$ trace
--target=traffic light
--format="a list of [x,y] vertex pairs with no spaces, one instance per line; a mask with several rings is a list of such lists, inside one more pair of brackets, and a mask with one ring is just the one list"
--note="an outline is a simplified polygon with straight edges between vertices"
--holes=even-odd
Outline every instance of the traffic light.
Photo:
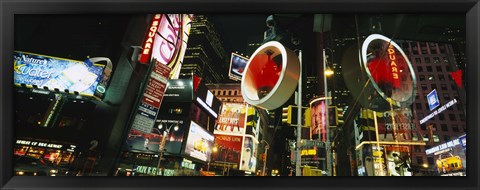
[[343,108],[337,108],[337,125],[343,125],[344,121],[344,115],[343,110],[344,112]]
[[310,127],[311,125],[311,117],[310,113],[311,109],[309,108],[307,108],[304,113],[303,116],[303,127]]
[[288,120],[289,122],[290,112],[289,107],[286,107],[282,108],[282,123],[289,123]]
[[[298,117],[298,106],[291,106],[290,104],[290,106],[282,108],[282,123],[292,125],[297,125]],[[302,126],[306,127],[305,124],[306,123],[310,126],[310,113],[306,114],[307,107],[303,107],[302,110],[303,115],[302,118],[304,119],[302,123]],[[307,119],[307,122],[304,120]]]

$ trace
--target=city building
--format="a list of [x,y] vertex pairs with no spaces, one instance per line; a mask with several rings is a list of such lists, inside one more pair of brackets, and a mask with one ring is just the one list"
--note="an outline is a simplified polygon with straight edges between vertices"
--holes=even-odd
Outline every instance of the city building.
[[228,78],[228,64],[229,58],[223,47],[222,43],[216,30],[212,23],[209,21],[207,16],[203,15],[195,15],[192,22],[187,49],[185,53],[184,61],[181,70],[180,78],[190,78],[194,75],[201,77],[207,83],[213,83],[226,82]]

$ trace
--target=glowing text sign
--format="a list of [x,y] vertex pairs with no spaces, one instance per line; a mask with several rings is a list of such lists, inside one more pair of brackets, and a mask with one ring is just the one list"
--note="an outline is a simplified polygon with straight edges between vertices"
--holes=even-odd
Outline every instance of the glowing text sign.
[[452,106],[458,102],[456,101],[458,100],[454,99],[452,100],[438,109],[433,112],[424,118],[420,120],[420,125],[423,124],[435,116]]

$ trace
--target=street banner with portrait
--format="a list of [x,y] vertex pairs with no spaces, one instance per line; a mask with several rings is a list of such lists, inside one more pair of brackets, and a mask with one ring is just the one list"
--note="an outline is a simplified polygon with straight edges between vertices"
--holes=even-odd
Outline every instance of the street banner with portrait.
[[246,109],[246,105],[242,103],[223,103],[220,114],[216,122],[215,127],[214,134],[223,134],[230,135],[228,134],[237,135],[241,135],[245,134],[246,128],[245,130]]
[[311,118],[311,122],[310,133],[311,139],[319,139],[323,142],[327,141],[326,140],[326,125],[325,127],[326,122],[325,101],[321,100],[322,101],[317,101],[311,104],[311,112],[310,110]]
[[257,161],[256,156],[256,146],[257,146],[254,142],[253,138],[248,136],[245,136],[244,138],[242,152],[240,164],[240,170],[252,172],[255,172],[256,165]]

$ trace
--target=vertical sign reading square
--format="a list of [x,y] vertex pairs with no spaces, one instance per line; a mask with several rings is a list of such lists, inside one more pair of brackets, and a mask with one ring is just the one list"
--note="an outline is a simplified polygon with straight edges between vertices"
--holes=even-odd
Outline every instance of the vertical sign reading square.
[[427,96],[427,98],[429,106],[430,111],[431,111],[440,105],[438,97],[436,90],[435,88],[434,90],[430,92]]

